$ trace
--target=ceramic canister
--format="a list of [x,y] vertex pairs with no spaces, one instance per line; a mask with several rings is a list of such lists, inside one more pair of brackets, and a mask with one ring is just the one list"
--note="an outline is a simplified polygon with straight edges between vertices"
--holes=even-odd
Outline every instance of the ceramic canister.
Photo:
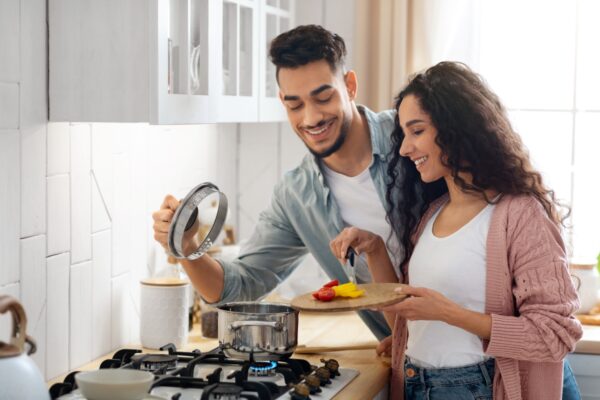
[[579,261],[571,261],[570,266],[570,273],[579,295],[580,307],[577,312],[580,314],[588,313],[592,308],[598,304],[598,291],[600,288],[600,278],[597,270],[596,265],[593,261],[585,262]]
[[189,283],[183,280],[175,278],[153,278],[141,280],[140,323],[140,337],[142,346],[151,349],[157,349],[169,343],[173,343],[178,348],[182,347],[187,341],[188,333],[188,319]]

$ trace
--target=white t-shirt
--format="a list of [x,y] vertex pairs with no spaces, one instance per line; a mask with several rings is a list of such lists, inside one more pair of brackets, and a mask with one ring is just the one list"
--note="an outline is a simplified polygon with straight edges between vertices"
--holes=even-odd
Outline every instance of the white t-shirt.
[[[394,267],[397,268],[397,262],[399,245],[395,234],[389,242],[388,239],[391,232],[391,228],[386,219],[386,214],[381,200],[377,192],[368,167],[357,176],[351,177],[335,172],[322,163],[321,166],[328,185],[335,200],[339,207],[340,213],[345,226],[351,226],[374,233],[383,238]],[[358,282],[368,282],[372,280],[364,254],[355,260],[356,277]]]
[[[411,286],[428,288],[438,291],[452,301],[467,309],[478,312],[485,312],[486,260],[486,240],[494,205],[487,205],[482,211],[456,232],[447,237],[439,238],[433,235],[433,225],[441,209],[429,220],[416,246],[409,262],[408,275]],[[438,321],[408,321],[407,325],[409,333],[406,353],[417,366],[428,368],[460,367],[481,362],[489,358],[484,354],[480,338],[460,328]]]

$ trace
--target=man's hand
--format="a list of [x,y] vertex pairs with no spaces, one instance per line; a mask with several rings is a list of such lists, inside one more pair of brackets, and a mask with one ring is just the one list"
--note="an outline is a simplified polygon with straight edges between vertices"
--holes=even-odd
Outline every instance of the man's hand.
[[168,233],[172,220],[173,216],[179,205],[181,202],[171,195],[167,195],[164,200],[159,210],[154,212],[152,215],[154,222],[153,227],[155,240],[159,243],[166,249],[168,249]]
[[381,341],[376,348],[376,353],[378,356],[382,356],[391,357],[392,353],[392,336],[388,336]]

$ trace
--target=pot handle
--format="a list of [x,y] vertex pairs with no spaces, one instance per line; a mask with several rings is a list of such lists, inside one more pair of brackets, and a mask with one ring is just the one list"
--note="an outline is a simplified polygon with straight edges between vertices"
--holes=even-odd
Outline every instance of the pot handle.
[[249,320],[247,321],[236,321],[232,322],[229,328],[231,330],[237,330],[245,326],[269,326],[278,331],[283,331],[283,324],[278,321],[255,321]]
[[8,357],[20,355],[24,350],[25,344],[26,341],[30,346],[28,354],[33,354],[36,350],[36,345],[34,340],[26,334],[27,320],[25,312],[21,304],[14,297],[3,295],[5,296],[0,296],[0,314],[6,313],[7,311],[11,312],[13,321],[12,334],[9,345],[0,341],[0,357]]

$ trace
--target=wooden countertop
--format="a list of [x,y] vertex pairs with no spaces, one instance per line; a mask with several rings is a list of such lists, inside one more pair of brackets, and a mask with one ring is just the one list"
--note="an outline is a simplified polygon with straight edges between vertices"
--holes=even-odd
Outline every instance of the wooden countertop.
[[[388,384],[390,359],[377,357],[374,349],[377,343],[376,339],[364,324],[354,312],[330,314],[323,314],[300,312],[298,347],[321,348],[320,352],[316,354],[295,354],[294,357],[306,359],[313,364],[319,365],[321,358],[336,358],[342,367],[358,369],[360,373],[346,388],[339,393],[336,399],[353,400],[362,400],[372,398]],[[600,326],[584,325],[584,333],[582,339],[578,342],[575,353],[592,354],[600,354]],[[189,351],[196,349],[207,351],[216,347],[218,343],[216,339],[208,339],[201,336],[199,326],[194,326],[187,344],[180,350]],[[101,361],[111,357],[114,351],[77,369],[82,370],[89,370],[98,369]],[[361,349],[341,351],[328,351],[327,348],[340,348],[348,346],[367,349]],[[48,386],[63,381],[66,374],[48,381]],[[142,348],[138,345],[124,346],[122,347],[137,348]],[[143,349],[148,353],[153,350]]]
[[579,342],[578,342],[576,346],[575,353],[590,354],[600,355],[600,326],[588,325],[583,325],[583,335]]
[[[294,358],[303,358],[316,365],[320,365],[320,358],[333,358],[339,361],[341,367],[356,369],[361,373],[334,398],[348,400],[361,400],[373,398],[388,384],[390,359],[376,356],[375,349],[377,342],[373,335],[359,317],[353,312],[330,314],[323,314],[300,312],[298,348],[318,348],[320,352],[315,354],[295,354]],[[189,351],[196,349],[207,351],[216,347],[219,342],[215,339],[208,339],[201,336],[199,326],[195,326],[189,336],[188,343],[180,350]],[[114,351],[76,369],[80,370],[91,370],[98,369],[101,362],[113,355]],[[66,373],[47,382],[49,388],[54,383],[63,381]],[[341,351],[330,351],[326,349],[347,347],[364,348]],[[122,348],[143,348],[139,345],[129,345]],[[145,352],[157,352],[154,350],[144,349]]]

